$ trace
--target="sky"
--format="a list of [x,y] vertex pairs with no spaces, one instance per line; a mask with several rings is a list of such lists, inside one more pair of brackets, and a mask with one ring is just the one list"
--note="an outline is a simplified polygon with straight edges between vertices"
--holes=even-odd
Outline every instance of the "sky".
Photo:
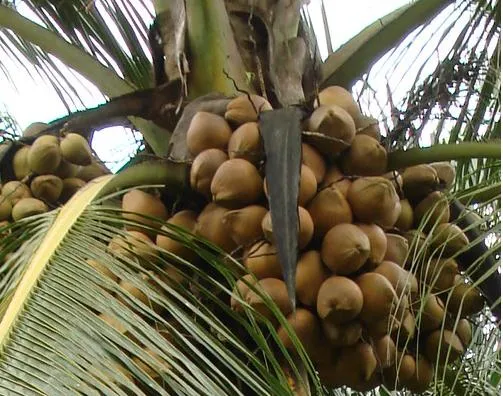
[[[41,121],[47,122],[65,115],[67,111],[47,81],[34,74],[35,80],[24,71],[4,57],[2,64],[11,70],[15,67],[19,69],[12,73],[16,88],[6,79],[0,79],[0,111],[5,110],[15,117],[22,130],[32,122]],[[383,2],[372,0],[353,0],[348,8],[347,3],[335,0],[325,0],[326,11],[328,18],[333,49],[335,50],[371,23],[399,7],[410,2],[402,0],[387,0]],[[114,162],[111,167],[117,168],[123,163],[134,148],[134,138],[130,132],[114,129],[112,133],[108,129],[95,134],[94,146],[102,160]],[[314,27],[319,39],[319,46],[323,59],[327,54],[327,49],[321,14],[321,0],[311,0],[308,7]],[[105,101],[93,85],[85,82],[79,77],[74,76],[76,85],[84,88],[79,90],[84,98],[84,104],[88,107],[93,107]],[[19,10],[28,17],[34,18],[20,2]],[[99,7],[99,0],[95,2]]]

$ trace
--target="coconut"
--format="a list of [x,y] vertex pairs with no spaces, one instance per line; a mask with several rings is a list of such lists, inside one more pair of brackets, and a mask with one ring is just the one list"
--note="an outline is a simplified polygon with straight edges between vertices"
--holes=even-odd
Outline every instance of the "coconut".
[[260,279],[256,284],[257,291],[250,289],[246,296],[246,302],[253,307],[256,311],[267,319],[274,323],[277,322],[276,317],[269,307],[270,303],[261,296],[261,294],[268,295],[276,305],[283,315],[287,316],[292,312],[293,308],[290,301],[285,283],[281,280],[273,278]]
[[397,345],[405,348],[410,344],[416,333],[416,329],[415,318],[413,314],[409,311],[406,311],[403,316],[403,318],[398,329],[393,329],[391,333],[392,337],[395,341]]
[[[44,213],[48,211],[48,206],[43,202],[35,198],[24,198],[20,200],[13,206],[11,215],[13,220],[17,221],[27,217]],[[1,196],[0,201],[1,203]]]
[[41,132],[48,128],[49,124],[42,122],[34,122],[29,125],[23,130],[22,135],[24,137],[31,137],[36,136]]
[[[298,209],[299,226],[298,241],[298,248],[301,250],[307,246],[313,237],[314,227],[313,221],[308,211],[305,209],[299,206]],[[269,210],[263,218],[262,223],[262,228],[265,238],[266,239],[273,244],[276,243],[275,238],[273,233],[271,213]]]
[[[311,201],[314,196],[316,195],[317,187],[316,177],[311,169],[305,165],[301,165],[300,178],[299,188],[298,205],[304,207],[307,203]],[[264,191],[267,197],[269,197],[266,177],[264,180]]]
[[398,171],[390,171],[385,173],[380,177],[382,177],[390,181],[393,185],[398,195],[401,197],[403,196],[403,181],[402,177]]
[[57,137],[50,135],[45,135],[37,138],[30,148],[27,159],[30,170],[38,174],[49,174],[54,172],[59,166],[61,159],[61,154],[59,144]]
[[443,223],[437,225],[432,231],[433,234],[431,244],[433,249],[435,249],[434,253],[443,257],[449,257],[457,254],[463,252],[469,243],[468,239],[462,230],[456,225],[448,223]]
[[[287,317],[287,321],[291,326],[298,339],[310,356],[316,347],[321,333],[320,325],[317,317],[307,309],[302,308],[298,308]],[[285,327],[282,324],[277,330],[279,339],[286,348],[297,352],[297,348],[288,333]]]
[[330,344],[329,340],[325,337],[322,331],[316,345],[316,347],[314,348],[310,357],[315,364],[318,371],[321,371],[323,367],[329,365],[333,367],[338,357],[338,350]]
[[405,195],[411,202],[415,203],[419,201],[435,190],[437,188],[439,181],[437,173],[435,169],[429,165],[425,164],[422,164],[406,168],[402,175],[403,183],[403,188]]
[[356,133],[358,135],[366,135],[378,141],[379,141],[381,137],[380,132],[379,125],[379,121],[372,117],[364,115],[360,115],[355,121],[356,127],[357,128]]
[[316,304],[318,292],[322,284],[329,276],[329,271],[323,264],[319,252],[315,250],[311,250],[302,254],[297,262],[295,284],[296,293],[298,301],[307,306],[315,306]]
[[425,333],[440,328],[444,319],[445,313],[444,305],[440,298],[430,293],[429,293],[413,304],[413,308],[415,309],[418,320],[418,326],[421,332]]
[[397,331],[400,327],[400,323],[398,319],[393,315],[389,315],[389,316],[371,323],[367,324],[366,331],[367,335],[373,338],[379,338]]
[[118,235],[111,239],[108,245],[108,249],[112,254],[124,257],[131,258],[137,256],[149,263],[158,257],[158,251],[156,250],[152,241],[147,235],[141,232],[133,230],[129,230],[124,234]]
[[389,368],[395,364],[397,356],[397,350],[394,342],[389,335],[385,335],[382,337],[374,339],[371,344],[380,369],[384,369]]
[[418,292],[418,283],[414,275],[397,264],[391,261],[383,261],[373,272],[383,275],[391,283],[395,290],[398,297],[402,298],[403,295],[406,299],[409,295],[415,296]]
[[15,205],[20,199],[24,198],[28,198],[32,197],[31,192],[27,185],[18,181],[11,181],[6,183],[2,186],[1,191],[2,196],[6,198],[10,201],[12,205]]
[[406,239],[408,240],[409,250],[404,268],[413,270],[414,272],[418,268],[419,264],[425,257],[429,257],[429,244],[427,241],[425,234],[418,230],[410,230],[403,234]]
[[276,247],[264,241],[259,241],[250,247],[244,258],[244,264],[250,273],[254,274],[258,279],[271,278],[275,278],[282,279],[282,270],[277,253]]
[[198,154],[195,158],[191,166],[190,173],[190,184],[192,189],[211,199],[211,188],[210,188],[212,180],[216,172],[220,165],[229,159],[226,153],[219,149],[206,149]]
[[229,211],[225,214],[222,220],[223,227],[227,229],[235,243],[240,246],[247,246],[263,237],[262,220],[267,213],[267,209],[258,205],[250,205],[243,208]]
[[414,212],[412,207],[410,203],[407,199],[402,199],[400,203],[401,210],[398,218],[394,226],[401,231],[407,231],[411,229],[413,225],[414,219]]
[[249,162],[243,159],[235,158],[226,161],[220,165],[213,178],[211,184],[211,191],[214,201],[220,205],[232,209],[240,208],[257,202],[262,197],[262,180],[256,168]]
[[222,226],[223,219],[228,210],[214,203],[209,203],[198,216],[196,225],[194,228],[194,233],[207,239],[219,247],[226,252],[230,252],[236,248],[236,244],[229,233],[226,228]]
[[400,213],[400,200],[391,182],[381,177],[363,177],[354,181],[349,189],[347,198],[355,217],[359,220],[365,223],[375,223],[385,229],[392,227],[396,222]]
[[36,177],[31,181],[30,188],[34,197],[48,203],[55,203],[59,198],[63,190],[63,181],[59,177],[52,175],[42,175]]
[[85,181],[81,179],[72,177],[73,178],[67,178],[62,181],[63,185],[62,191],[60,197],[60,201],[66,202],[68,200],[79,190],[86,185]]
[[406,388],[415,393],[421,393],[427,390],[434,376],[435,370],[431,362],[421,355],[417,355],[415,362],[415,370],[412,376],[407,380],[403,382]]
[[384,258],[385,253],[387,248],[387,242],[386,235],[382,229],[375,224],[366,224],[360,223],[356,225],[365,233],[365,234],[369,240],[370,246],[370,253],[366,264],[365,269],[369,270],[373,270]]
[[344,109],[352,118],[355,122],[360,120],[362,117],[359,107],[349,91],[342,87],[334,85],[327,87],[320,91],[314,103],[315,108],[322,105],[336,105]]
[[360,289],[363,296],[363,304],[360,317],[365,323],[370,323],[384,318],[392,313],[394,308],[398,302],[398,299],[392,285],[387,278],[380,274],[372,272],[360,275],[354,280]]
[[[157,246],[177,256],[190,261],[194,261],[197,257],[197,255],[194,251],[187,247],[181,242],[162,234],[158,234],[155,241]],[[194,230],[197,220],[198,213],[190,210],[182,210],[167,220],[167,223],[174,226],[179,227],[188,232],[192,232]],[[160,229],[164,231],[169,231],[168,227],[164,226]]]
[[312,146],[306,143],[302,143],[302,163],[308,167],[312,171],[316,178],[317,184],[321,183],[325,177],[326,173],[326,165],[324,160],[321,154]]
[[346,199],[336,186],[332,185],[321,190],[312,200],[307,207],[313,221],[314,227],[314,237],[319,240],[323,238],[328,231],[337,224],[346,223],[352,223],[353,218],[350,206]]
[[397,358],[396,362],[390,367],[383,370],[383,382],[388,389],[392,390],[401,389],[407,381],[411,379],[414,374],[416,369],[415,367],[416,363],[414,358],[412,355],[399,352]]
[[13,207],[10,199],[3,195],[0,195],[0,221],[8,220],[11,216]]
[[455,277],[453,290],[448,295],[444,297],[447,311],[457,316],[460,311],[462,316],[470,316],[483,310],[484,304],[484,299],[474,286],[469,283],[465,282],[464,278],[460,275],[456,275]]
[[79,167],[63,159],[62,159],[58,167],[54,172],[54,175],[57,176],[62,179],[75,177],[78,171]]
[[367,236],[358,226],[351,224],[338,224],[329,230],[323,239],[321,251],[321,256],[323,261],[334,273],[344,275],[352,274],[362,267],[365,262],[369,257],[370,253],[370,242]]
[[82,136],[76,133],[69,133],[61,140],[60,145],[61,154],[64,159],[69,162],[76,165],[86,166],[92,164],[92,156],[91,149],[87,140]]
[[404,266],[407,256],[409,247],[408,242],[406,238],[396,234],[386,233],[387,245],[387,249],[385,254],[384,259],[396,263],[401,266]]
[[317,310],[319,317],[323,320],[329,321],[336,324],[348,322],[357,317],[361,312],[363,304],[363,296],[362,292],[356,283],[350,279],[342,276],[331,276],[323,282],[319,290],[317,298]]
[[370,390],[379,384],[374,382],[377,366],[377,360],[372,348],[368,343],[361,342],[351,346],[342,348],[339,353],[339,359],[337,360],[335,369],[337,378],[340,378],[342,383],[356,390],[361,391]]
[[105,165],[94,160],[90,165],[85,166],[81,166],[76,170],[78,171],[74,176],[87,182],[96,178],[110,173],[110,172]]
[[119,278],[107,266],[98,261],[90,259],[89,259],[85,262],[95,270],[106,277],[110,278],[113,282],[117,282]]
[[307,129],[315,134],[305,134],[305,141],[317,149],[323,154],[333,156],[341,152],[350,146],[355,136],[356,130],[354,122],[349,113],[342,108],[336,105],[322,105],[315,110],[311,115],[307,123]]
[[349,149],[343,156],[342,164],[343,170],[346,175],[363,176],[378,176],[386,172],[387,164],[387,154],[385,148],[377,141],[373,138],[366,135],[357,135],[353,140]]
[[[147,227],[157,228],[161,227],[160,221],[167,219],[167,211],[162,201],[157,197],[137,189],[135,189],[128,192],[123,196],[122,203],[122,210],[126,212],[135,212],[133,213],[123,213],[123,217],[128,220],[138,222]],[[136,229],[136,227],[132,225],[126,225],[126,229]],[[144,232],[155,233],[155,231],[145,230],[142,228],[138,228]],[[148,217],[156,218],[158,220],[149,219]]]
[[230,123],[237,126],[250,122],[257,122],[259,114],[264,111],[272,110],[272,107],[266,99],[257,95],[251,95],[242,95],[235,98],[228,103],[225,115],[225,119]]
[[340,324],[336,324],[328,320],[324,320],[320,322],[325,335],[332,345],[336,347],[341,347],[353,345],[357,343],[361,339],[363,330],[362,326],[360,322],[355,320],[345,323]]
[[462,342],[456,334],[449,330],[443,329],[445,330],[437,330],[428,335],[425,344],[425,352],[426,356],[430,361],[435,362],[442,366],[453,362],[462,356],[464,349]]
[[433,258],[429,261],[424,263],[421,269],[421,280],[429,286],[435,291],[445,292],[451,288],[454,284],[455,278],[459,271],[456,261],[452,259],[439,259]]
[[437,162],[428,164],[437,171],[438,179],[445,189],[450,189],[454,183],[455,177],[455,170],[453,166],[448,162]]
[[346,197],[350,186],[351,186],[351,181],[345,177],[341,170],[335,165],[331,165],[328,169],[324,179],[321,186],[323,188],[333,185],[340,190],[344,197]]
[[[337,360],[338,350],[334,351],[324,346],[324,347],[319,349],[319,350],[323,357],[327,356],[327,358],[320,361],[313,359],[314,362],[316,362],[316,370],[320,379],[321,384],[331,389],[340,387],[344,385],[341,378],[338,378],[337,375],[338,374],[335,370]],[[334,359],[332,361],[332,354]]]
[[466,348],[470,345],[472,338],[472,327],[469,321],[468,320],[463,318],[459,320],[454,330],[457,336],[458,336],[462,343],[465,348]]
[[435,225],[448,222],[450,215],[449,202],[443,193],[437,191],[431,193],[416,206],[414,210],[414,220],[417,227],[423,226],[428,231],[432,229]]
[[28,163],[28,155],[30,151],[30,146],[23,146],[16,151],[13,157],[12,162],[12,167],[15,176],[17,180],[21,180],[25,178],[31,172],[30,167]]
[[245,312],[241,301],[245,301],[247,295],[250,290],[250,285],[254,285],[258,280],[251,274],[246,274],[238,280],[234,286],[231,297],[230,303],[231,309],[237,312]]
[[265,157],[257,122],[249,122],[242,125],[233,132],[228,143],[228,150],[229,158],[242,158],[256,165],[258,165]]
[[190,154],[195,156],[205,150],[214,148],[226,151],[232,131],[230,127],[224,118],[216,114],[200,111],[193,116],[191,121],[187,130],[187,148]]

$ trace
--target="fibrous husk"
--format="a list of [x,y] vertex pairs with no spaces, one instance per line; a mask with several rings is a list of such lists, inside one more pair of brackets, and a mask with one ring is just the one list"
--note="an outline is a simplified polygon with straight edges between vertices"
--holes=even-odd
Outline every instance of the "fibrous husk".
[[267,209],[259,205],[250,205],[243,208],[229,211],[225,214],[222,220],[223,227],[231,234],[231,237],[238,246],[247,246],[263,237],[262,224],[262,220],[268,211]]
[[381,370],[384,369],[389,368],[394,365],[397,357],[397,351],[396,346],[392,338],[388,335],[384,335],[383,337],[375,338],[371,344],[375,355],[377,360],[378,366]]
[[341,170],[335,165],[331,165],[328,169],[324,179],[321,185],[322,189],[332,185],[338,188],[345,198],[346,196],[352,181],[345,177]]
[[326,173],[326,165],[324,160],[321,154],[312,146],[306,143],[302,143],[302,163],[308,167],[312,171],[315,176],[317,183],[320,184],[325,177]]
[[455,175],[455,170],[453,166],[448,162],[436,162],[428,164],[435,169],[437,173],[440,182],[445,189],[450,189],[454,183]]
[[37,138],[30,148],[27,159],[30,170],[40,175],[53,173],[59,166],[61,159],[61,154],[59,144],[57,137],[50,135],[45,135]]
[[321,251],[321,256],[323,261],[334,273],[342,275],[348,275],[353,273],[360,269],[368,258],[370,254],[370,241],[366,234],[357,226],[352,224],[345,223],[336,225],[329,230],[323,239]]
[[257,292],[251,288],[246,296],[246,302],[254,308],[259,313],[274,323],[277,321],[273,312],[269,309],[268,304],[260,295],[259,291],[271,298],[283,315],[287,316],[292,312],[293,308],[290,301],[285,283],[281,280],[273,278],[266,278],[258,281],[255,285],[257,288]]
[[1,195],[10,201],[12,205],[15,205],[20,199],[24,198],[28,198],[32,197],[31,192],[27,185],[19,181],[11,181],[4,184],[1,189]]
[[[128,220],[138,222],[148,227],[158,228],[162,227],[160,221],[167,219],[167,211],[162,201],[157,197],[138,189],[134,189],[125,194],[122,199],[122,210],[134,213],[123,213],[123,217]],[[137,229],[134,225],[126,225],[127,229]],[[143,232],[154,233],[154,231],[139,229]],[[157,218],[157,221],[151,219],[147,217]]]
[[67,161],[73,164],[77,165],[86,166],[92,164],[92,156],[91,149],[87,140],[82,136],[76,133],[69,133],[60,141],[60,149],[62,157]]
[[344,153],[342,165],[345,175],[362,176],[378,176],[385,173],[387,166],[387,154],[385,148],[377,141],[373,138],[366,135],[356,135],[351,144],[350,148]]
[[0,221],[2,221],[10,219],[13,207],[10,199],[3,195],[0,195]]
[[407,256],[409,247],[408,242],[406,238],[396,234],[386,233],[387,243],[387,249],[383,260],[391,261],[401,266],[404,266]]
[[359,121],[362,117],[359,107],[357,103],[353,98],[351,93],[346,89],[342,87],[334,85],[327,87],[320,91],[317,97],[314,102],[314,106],[315,108],[322,105],[336,105],[344,109],[352,118],[355,122]]
[[429,165],[425,164],[422,164],[406,168],[402,175],[403,183],[403,188],[405,195],[411,202],[415,203],[422,199],[432,192],[438,187],[439,181],[438,176],[435,169]]
[[418,292],[418,283],[414,275],[397,264],[391,261],[383,261],[373,272],[383,275],[393,286],[399,298],[406,298],[409,296],[415,296]]
[[361,339],[363,330],[361,323],[359,321],[355,320],[345,323],[340,324],[336,324],[331,321],[327,320],[322,320],[321,325],[325,336],[334,347],[339,347],[350,346],[355,344]]
[[465,281],[461,275],[456,275],[454,282],[454,288],[448,295],[444,297],[447,311],[457,316],[460,311],[462,316],[469,316],[482,311],[484,304],[484,298],[473,285]]
[[425,333],[440,328],[445,315],[445,310],[444,305],[441,299],[433,294],[429,293],[427,295],[414,303],[413,307],[418,318],[418,326],[421,332]]
[[371,272],[360,275],[354,280],[360,289],[363,296],[363,304],[360,317],[365,323],[370,323],[384,318],[391,314],[398,302],[398,299],[396,293],[388,279],[382,275],[374,272]]
[[453,259],[442,259],[432,258],[432,259],[424,263],[420,274],[421,281],[425,283],[435,291],[442,292],[448,291],[454,284],[456,275],[459,274],[457,262]]
[[[302,308],[298,308],[287,317],[288,322],[291,326],[293,331],[309,355],[311,355],[316,347],[321,333],[320,325],[317,317],[309,310]],[[280,326],[277,331],[279,339],[286,348],[295,351],[298,349],[294,344],[292,340],[283,326]]]
[[356,133],[358,135],[366,135],[371,137],[380,142],[381,135],[380,134],[379,121],[372,117],[364,115],[360,115],[355,121],[356,127],[357,128]]
[[84,166],[79,166],[75,175],[74,176],[87,182],[96,178],[110,173],[110,172],[105,165],[94,160],[90,165]]
[[63,190],[63,181],[59,177],[52,175],[40,175],[42,176],[37,176],[31,181],[30,188],[32,193],[34,197],[48,203],[55,203],[59,198]]
[[369,270],[373,270],[377,265],[383,261],[387,248],[387,242],[386,235],[382,229],[382,228],[375,224],[366,224],[360,223],[356,225],[367,235],[370,243],[370,254],[367,261],[365,265],[365,269]]
[[190,171],[190,184],[192,189],[211,199],[211,182],[217,170],[223,163],[229,159],[226,153],[222,150],[213,148],[214,149],[207,149],[199,153],[193,160]]
[[236,158],[230,159],[221,164],[214,176],[211,183],[211,191],[214,201],[220,205],[231,209],[235,209],[256,203],[262,197],[262,179],[254,165],[243,159]]
[[30,146],[23,146],[17,150],[13,157],[12,162],[12,168],[14,172],[15,176],[17,180],[21,180],[27,176],[31,172],[30,167],[28,163],[28,155],[30,151]]
[[365,223],[374,223],[385,229],[391,228],[396,222],[400,213],[400,200],[391,182],[381,177],[363,177],[353,181],[348,192],[347,198],[355,218]]
[[228,150],[229,158],[242,158],[256,165],[258,165],[265,157],[257,122],[250,122],[242,125],[233,132],[228,143]]
[[417,355],[415,362],[415,369],[414,373],[404,384],[406,388],[413,392],[417,393],[421,393],[427,390],[433,378],[435,370],[431,362],[421,355]]
[[464,349],[462,342],[456,334],[449,330],[445,329],[443,330],[437,330],[433,332],[427,337],[425,345],[425,354],[428,359],[433,362],[438,362],[438,365],[443,366],[453,362],[462,356]]
[[[314,227],[313,221],[308,211],[302,207],[299,206],[298,209],[299,226],[298,243],[298,248],[301,250],[307,246],[313,237]],[[274,244],[276,243],[275,237],[273,232],[272,223],[271,213],[272,212],[268,211],[262,220],[262,228],[265,238],[270,242]]]
[[450,212],[449,203],[444,194],[438,191],[436,191],[431,193],[416,206],[414,210],[414,219],[416,227],[418,228],[422,226],[428,231],[432,229],[435,226],[442,223],[448,223],[450,216]]
[[42,122],[34,122],[30,124],[23,130],[22,135],[24,137],[30,137],[35,136],[50,126],[46,123]]
[[260,96],[251,94],[253,95],[241,95],[235,98],[228,103],[225,115],[225,119],[234,126],[238,126],[248,122],[257,122],[259,114],[264,111],[272,110],[272,107],[266,99]]
[[72,178],[67,178],[62,181],[63,185],[62,191],[60,196],[60,200],[64,202],[65,202],[71,198],[76,192],[84,186],[87,184],[84,180],[74,177],[70,177]]
[[360,314],[364,302],[362,292],[356,283],[350,279],[342,276],[331,276],[323,282],[318,293],[317,300],[317,310],[319,317],[323,320],[329,321],[338,324],[348,322],[356,318]]
[[[194,261],[197,256],[192,249],[188,248],[181,242],[162,234],[158,234],[155,241],[157,246],[170,252],[177,256],[190,261]],[[197,220],[198,213],[190,210],[183,210],[178,212],[166,221],[167,223],[181,228],[188,232],[192,232],[194,230]],[[161,230],[168,230],[167,226],[162,226]]]
[[196,156],[203,151],[208,149],[215,148],[225,151],[227,149],[229,140],[231,136],[232,131],[229,125],[224,118],[216,114],[202,111],[198,111],[193,117],[189,125],[187,132],[187,148],[191,155]]
[[277,248],[273,245],[264,241],[259,241],[250,247],[246,254],[245,253],[244,264],[249,272],[259,279],[270,278],[275,278],[282,279],[282,270],[277,253]]
[[394,226],[396,228],[403,232],[409,230],[413,227],[414,219],[414,212],[412,207],[410,203],[407,199],[400,200],[400,205],[401,209],[400,214]]
[[219,247],[226,252],[231,252],[237,246],[226,228],[222,226],[222,222],[225,215],[229,210],[214,203],[211,203],[206,205],[202,212],[199,214],[196,225],[194,228],[194,233],[207,239]]
[[307,306],[316,306],[316,303],[319,290],[322,284],[329,277],[329,270],[323,265],[319,251],[311,250],[302,254],[297,262],[295,283],[296,295],[298,300],[303,304]]
[[20,200],[13,206],[11,215],[13,220],[17,221],[23,218],[44,213],[48,211],[48,207],[45,203],[38,199],[34,198],[24,198]]
[[321,190],[312,200],[307,207],[313,221],[314,227],[314,237],[321,240],[329,230],[335,225],[343,223],[352,223],[353,219],[352,212],[348,202],[344,196],[336,186],[332,185]]
[[464,233],[457,225],[448,223],[443,223],[437,225],[432,231],[432,236],[431,245],[434,250],[434,253],[443,257],[449,257],[462,252],[470,242]]

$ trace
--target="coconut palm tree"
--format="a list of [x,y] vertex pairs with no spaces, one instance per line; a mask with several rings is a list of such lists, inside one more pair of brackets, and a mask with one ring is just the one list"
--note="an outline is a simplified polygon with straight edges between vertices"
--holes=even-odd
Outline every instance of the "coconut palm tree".
[[[485,296],[485,311],[470,318],[474,326],[473,338],[462,359],[447,365],[438,360],[429,394],[497,394],[500,385],[499,320],[500,176],[500,1],[417,0],[376,21],[321,62],[313,27],[302,1],[178,0],[117,0],[60,2],[51,0],[27,0],[20,3],[5,0],[0,6],[0,46],[11,61],[48,79],[70,112],[52,123],[43,131],[78,130],[90,141],[95,130],[112,125],[123,125],[141,132],[145,148],[116,175],[100,178],[62,207],[3,226],[0,247],[0,394],[161,394],[214,395],[351,394],[348,388],[327,389],[320,381],[317,371],[283,314],[267,295],[250,285],[272,313],[267,321],[244,303],[239,314],[230,308],[229,299],[236,281],[245,271],[238,261],[204,239],[159,218],[131,217],[121,211],[120,200],[126,192],[140,187],[160,194],[170,210],[199,204],[185,186],[189,156],[185,143],[187,121],[197,110],[222,106],[221,101],[243,92],[260,94],[285,112],[273,112],[268,125],[285,125],[311,106],[320,89],[333,84],[351,88],[364,113],[377,117],[389,155],[388,170],[437,161],[456,160],[456,177],[450,204],[470,241],[460,261],[464,273]],[[266,170],[268,180],[276,182],[299,176],[289,170],[300,167],[300,127],[274,142],[265,142],[266,153],[282,148],[290,163]],[[120,246],[121,250],[113,252],[106,246],[132,228],[172,238],[192,254],[190,258],[149,245],[146,252],[133,243]],[[35,136],[12,140],[17,131],[5,117],[2,151],[2,182],[12,178],[11,157],[20,145],[33,142]],[[69,76],[68,67],[97,87],[108,102],[86,111],[79,102],[79,89]],[[295,216],[275,216],[272,220],[282,236],[279,247],[296,238]],[[297,182],[286,185],[287,194],[271,193],[271,207],[297,208]],[[287,282],[294,274],[292,249],[284,249],[283,274]],[[285,328],[295,348],[286,350],[276,331],[278,323]],[[96,270],[88,261],[101,263],[110,271]],[[326,32],[331,15],[324,14]],[[390,394],[384,386],[373,392]],[[30,12],[30,19],[23,15],[21,7]],[[2,67],[5,77],[11,70]]]

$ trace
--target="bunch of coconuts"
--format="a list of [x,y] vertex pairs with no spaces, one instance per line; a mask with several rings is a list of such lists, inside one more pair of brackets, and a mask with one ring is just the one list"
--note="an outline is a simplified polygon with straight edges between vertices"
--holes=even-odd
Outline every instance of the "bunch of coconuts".
[[[15,221],[32,215],[44,213],[53,208],[65,203],[73,194],[90,180],[110,172],[107,168],[94,158],[87,140],[82,136],[76,133],[68,133],[60,137],[53,135],[42,135],[36,138],[31,145],[23,145],[14,154],[12,160],[12,167],[16,180],[8,181],[1,186],[0,203],[0,222],[4,224],[9,221]],[[32,123],[23,133],[23,137],[31,136],[49,126],[43,123]]]
[[[448,162],[414,166],[400,171],[387,172],[387,152],[381,144],[377,120],[361,114],[357,104],[345,89],[333,85],[321,91],[315,109],[304,125],[298,206],[299,222],[299,256],[296,275],[296,307],[291,307],[277,254],[267,198],[267,183],[264,177],[264,153],[258,126],[258,113],[272,109],[266,99],[255,95],[237,97],[229,103],[224,116],[201,111],[194,115],[187,132],[187,147],[193,158],[190,174],[190,187],[206,198],[207,205],[199,212],[184,210],[169,218],[160,198],[135,189],[124,196],[122,209],[163,219],[209,240],[240,260],[251,274],[244,275],[236,284],[230,304],[235,311],[243,312],[243,301],[274,323],[275,318],[251,285],[268,294],[287,318],[315,365],[324,384],[330,387],[348,386],[363,392],[384,383],[390,389],[407,389],[418,393],[427,389],[438,365],[445,365],[460,358],[471,341],[471,326],[467,318],[483,309],[484,299],[460,272],[454,257],[467,246],[468,240],[460,228],[450,222],[449,203],[444,193],[454,182],[454,170]],[[147,246],[153,243],[188,260],[194,259],[193,254],[180,243],[162,235],[149,235],[133,229],[128,231],[130,248],[146,253],[146,260],[152,252]],[[285,347],[293,349],[293,341],[276,321],[278,335]]]

